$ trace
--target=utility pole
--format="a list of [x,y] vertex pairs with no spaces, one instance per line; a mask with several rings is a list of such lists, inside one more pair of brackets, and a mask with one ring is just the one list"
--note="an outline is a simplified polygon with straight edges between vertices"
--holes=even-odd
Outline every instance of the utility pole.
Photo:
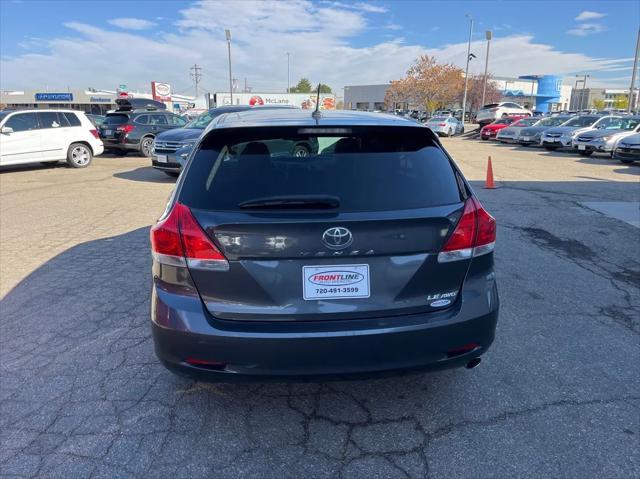
[[229,29],[225,29],[225,34],[228,45],[228,55],[229,77],[230,99],[230,104],[233,105],[233,84],[231,62],[231,33]]
[[632,108],[632,104],[634,99],[634,92],[638,61],[639,57],[640,49],[640,27],[638,33],[635,55],[632,74],[630,89],[627,110],[628,113],[630,113]]
[[194,82],[195,86],[195,96],[197,100],[197,98],[199,94],[199,85],[202,75],[202,69],[199,65],[195,64],[190,69],[190,74],[191,78]]
[[286,52],[287,58],[287,93],[290,93],[290,52]]
[[462,106],[462,116],[461,120],[464,125],[465,118],[466,102],[467,96],[468,76],[469,64],[471,52],[470,51],[470,46],[472,38],[473,24],[473,19],[470,14],[465,14],[465,17],[469,18],[470,22],[469,29],[469,34],[467,55],[465,75],[464,92]]
[[490,42],[492,38],[492,31],[486,31],[487,48],[486,55],[485,65],[484,78],[483,90],[482,99],[480,107],[484,106],[485,102],[486,90],[487,84],[488,66],[490,46]]

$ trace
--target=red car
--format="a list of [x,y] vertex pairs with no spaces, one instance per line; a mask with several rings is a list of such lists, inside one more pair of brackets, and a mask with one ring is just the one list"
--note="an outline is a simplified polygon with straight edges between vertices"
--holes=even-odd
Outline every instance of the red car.
[[483,127],[480,131],[480,135],[482,140],[495,139],[498,131],[523,118],[526,116],[510,116],[508,117],[501,118]]

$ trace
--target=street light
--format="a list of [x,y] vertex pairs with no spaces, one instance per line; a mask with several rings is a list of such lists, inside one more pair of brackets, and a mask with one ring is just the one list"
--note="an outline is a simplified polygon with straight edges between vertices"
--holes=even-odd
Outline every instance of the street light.
[[286,52],[287,58],[287,93],[290,93],[290,52]]
[[487,48],[486,55],[485,65],[484,78],[482,101],[480,107],[484,106],[485,102],[486,89],[487,85],[488,65],[489,58],[490,42],[492,38],[492,31],[486,31]]
[[230,102],[232,106],[233,104],[233,83],[232,79],[231,56],[231,33],[229,29],[225,29],[225,34],[228,45],[228,54],[229,74],[230,96]]
[[[634,99],[634,90],[637,71],[638,60],[640,49],[640,29],[639,27],[636,47],[632,75],[630,88],[628,100],[627,112],[630,113],[632,108],[632,104]],[[637,99],[636,102],[637,105]]]
[[467,55],[465,75],[464,93],[463,97],[462,108],[462,116],[461,120],[464,124],[465,118],[466,103],[467,95],[468,77],[469,63],[471,56],[470,48],[472,36],[473,24],[473,19],[470,14],[465,14],[465,17],[469,18],[470,22],[469,29],[469,34]]

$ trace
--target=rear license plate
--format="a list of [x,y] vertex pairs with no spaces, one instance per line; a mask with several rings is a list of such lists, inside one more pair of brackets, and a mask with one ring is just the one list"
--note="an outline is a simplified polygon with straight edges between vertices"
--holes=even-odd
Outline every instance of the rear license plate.
[[359,264],[355,265],[303,266],[303,300],[336,299],[365,298],[370,297],[369,265],[365,264]]
[[167,163],[167,156],[165,155],[156,155],[156,161],[162,163]]
[[106,136],[110,136],[113,132],[113,130],[104,130],[104,135]]
[[521,139],[524,141],[530,141],[530,137],[526,136],[525,136]]
[[585,150],[586,148],[586,146],[584,145],[578,145],[578,149],[581,150]]

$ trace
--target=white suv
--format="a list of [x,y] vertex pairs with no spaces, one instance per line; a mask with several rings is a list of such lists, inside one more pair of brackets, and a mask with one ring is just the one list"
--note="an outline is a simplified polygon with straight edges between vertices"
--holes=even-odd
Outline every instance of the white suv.
[[509,102],[504,102],[500,103],[495,103],[484,105],[478,112],[476,119],[477,123],[482,124],[480,125],[491,123],[497,119],[512,116],[532,116],[532,112],[529,110],[515,103]]
[[72,167],[77,168],[86,167],[91,163],[93,156],[103,153],[104,147],[96,128],[83,112],[68,110],[48,110],[41,110],[5,111],[0,113],[0,166],[40,162],[46,163],[64,160]]

